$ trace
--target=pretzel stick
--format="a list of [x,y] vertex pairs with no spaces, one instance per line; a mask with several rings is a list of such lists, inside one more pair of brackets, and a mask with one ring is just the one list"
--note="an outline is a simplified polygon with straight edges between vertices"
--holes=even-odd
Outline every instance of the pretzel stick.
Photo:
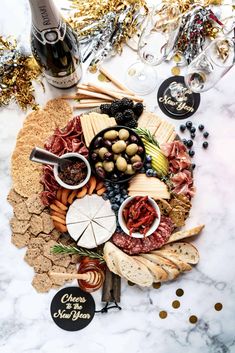
[[77,93],[81,94],[85,94],[91,96],[89,97],[100,98],[106,100],[112,101],[114,99],[110,97],[110,96],[94,92],[90,91],[87,91],[82,89],[78,89]]
[[79,103],[83,104],[84,102],[84,104],[89,103],[94,103],[103,104],[107,104],[111,102],[103,99],[100,99],[96,98],[98,99],[93,98],[95,99],[89,98],[91,99],[80,99]]
[[132,94],[134,93],[131,91],[118,81],[110,74],[103,68],[101,67],[100,66],[99,70],[102,74],[108,78],[115,86],[127,93]]

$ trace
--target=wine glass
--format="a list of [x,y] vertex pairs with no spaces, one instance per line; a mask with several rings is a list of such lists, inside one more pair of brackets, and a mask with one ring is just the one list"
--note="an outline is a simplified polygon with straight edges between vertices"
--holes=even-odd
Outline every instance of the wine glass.
[[235,58],[235,43],[234,38],[230,38],[229,36],[221,36],[212,41],[212,42],[209,46],[192,61],[188,67],[187,72],[185,76],[185,83],[190,90],[197,93],[200,93],[208,90],[215,86],[218,81],[231,69],[234,64]]
[[161,5],[152,9],[146,19],[145,25],[140,37],[138,47],[138,54],[141,61],[130,66],[127,73],[126,82],[127,86],[132,90],[142,95],[148,94],[156,88],[157,82],[157,74],[153,67],[160,64],[167,59],[168,55],[172,52],[179,28],[180,16],[179,8],[174,4],[161,4]]

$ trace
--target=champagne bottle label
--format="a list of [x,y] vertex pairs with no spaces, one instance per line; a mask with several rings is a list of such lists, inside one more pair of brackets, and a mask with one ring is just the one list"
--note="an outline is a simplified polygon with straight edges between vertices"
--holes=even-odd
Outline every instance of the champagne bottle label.
[[66,23],[63,23],[61,20],[58,28],[47,29],[42,31],[38,31],[36,27],[33,24],[32,27],[32,31],[34,36],[44,45],[48,43],[49,44],[54,44],[58,42],[59,40],[63,40],[66,32]]
[[80,80],[82,75],[82,71],[80,65],[75,69],[75,71],[69,75],[68,76],[67,72],[61,72],[58,74],[60,75],[55,77],[47,74],[45,71],[44,74],[48,82],[49,83],[55,87],[60,88],[68,88],[74,85]]

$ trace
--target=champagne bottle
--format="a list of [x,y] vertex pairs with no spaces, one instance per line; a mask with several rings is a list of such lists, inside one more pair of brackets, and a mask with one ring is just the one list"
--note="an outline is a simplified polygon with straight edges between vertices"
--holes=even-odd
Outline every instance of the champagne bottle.
[[80,79],[82,74],[78,39],[76,35],[69,24],[64,21],[52,0],[29,0],[32,14],[31,46],[33,55],[38,63],[44,70],[45,77],[50,84],[58,88],[68,88],[74,86]]

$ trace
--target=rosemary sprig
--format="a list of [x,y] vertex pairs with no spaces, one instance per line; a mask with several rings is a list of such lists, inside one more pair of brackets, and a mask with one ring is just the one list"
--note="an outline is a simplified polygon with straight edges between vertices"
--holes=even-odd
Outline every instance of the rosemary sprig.
[[93,259],[97,259],[101,262],[105,262],[103,256],[95,252],[87,250],[88,249],[79,248],[75,246],[67,246],[60,243],[58,245],[54,245],[51,249],[51,252],[55,254],[77,254],[81,256],[86,256]]
[[155,145],[159,148],[160,148],[159,143],[157,141],[148,129],[144,128],[137,128],[133,130],[140,136],[140,137],[145,139],[149,142]]

